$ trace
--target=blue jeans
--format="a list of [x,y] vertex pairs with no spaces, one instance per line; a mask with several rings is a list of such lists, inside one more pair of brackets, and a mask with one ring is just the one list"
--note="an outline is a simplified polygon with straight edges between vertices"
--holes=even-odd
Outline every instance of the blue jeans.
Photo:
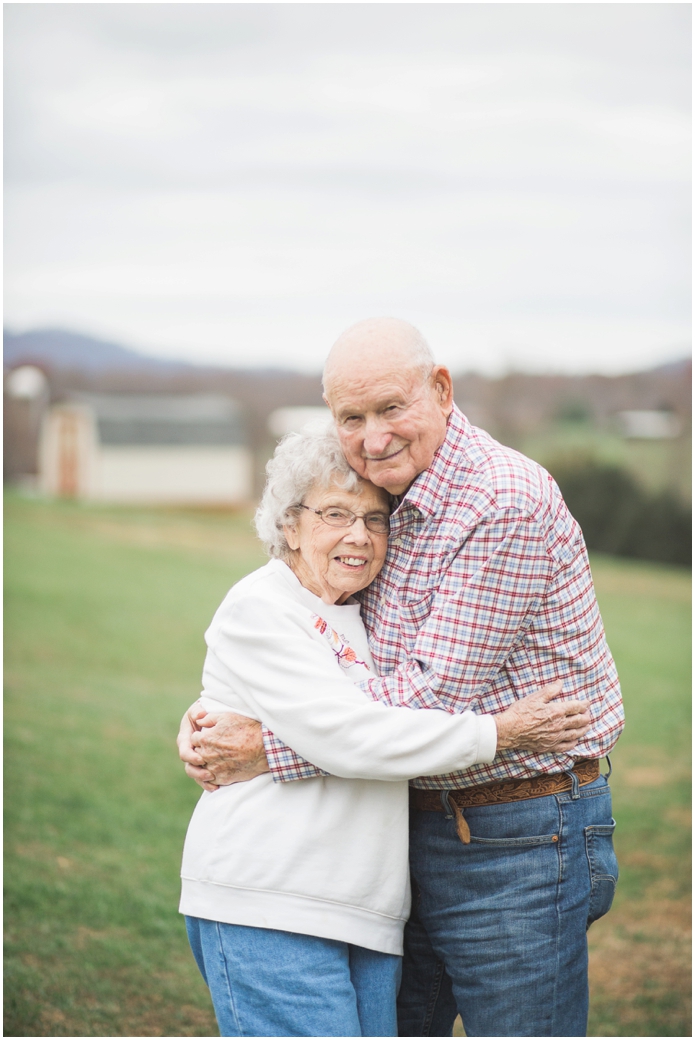
[[618,872],[612,841],[611,797],[606,777],[594,781],[564,794],[463,810],[471,832],[470,845],[460,843],[453,820],[443,813],[412,810],[410,843],[414,909],[406,929],[406,946],[398,1008],[400,1036],[451,1036],[456,1012],[460,1012],[468,1037],[585,1036],[588,1016],[587,927],[610,909]]
[[401,972],[401,958],[343,942],[288,932],[222,923],[186,916],[188,936],[198,966],[210,990],[221,1036],[301,1037],[332,1036],[349,1037],[397,1035],[395,1006]]

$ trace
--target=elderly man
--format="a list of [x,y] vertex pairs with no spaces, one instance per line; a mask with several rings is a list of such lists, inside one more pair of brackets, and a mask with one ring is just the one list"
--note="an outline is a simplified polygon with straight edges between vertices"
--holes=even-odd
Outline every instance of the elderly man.
[[[562,679],[564,694],[589,700],[593,726],[570,753],[499,752],[493,764],[446,776],[419,778],[412,785],[411,856],[414,902],[407,930],[403,982],[399,1003],[399,1033],[403,1036],[450,1036],[458,1009],[468,1036],[584,1036],[588,1006],[586,929],[609,909],[617,876],[609,788],[597,764],[613,747],[624,725],[620,689],[595,599],[584,541],[553,480],[541,467],[472,426],[454,404],[451,374],[434,360],[420,333],[406,322],[376,318],[349,328],[333,346],[324,371],[325,399],[331,409],[346,457],[358,473],[397,497],[386,567],[361,597],[363,616],[381,677],[369,681],[371,695],[392,705],[498,713],[543,684]],[[184,720],[179,745],[189,774],[206,785],[248,778],[268,766],[279,782],[309,778],[319,772],[265,731],[262,740],[250,720],[221,719],[218,726],[192,738]]]

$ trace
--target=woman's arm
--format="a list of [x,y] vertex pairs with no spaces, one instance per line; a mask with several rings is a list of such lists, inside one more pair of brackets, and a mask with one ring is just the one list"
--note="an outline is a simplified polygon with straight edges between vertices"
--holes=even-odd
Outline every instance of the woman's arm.
[[327,642],[317,633],[309,612],[289,597],[267,594],[263,588],[238,597],[231,596],[223,605],[208,633],[209,650],[203,675],[204,696],[265,722],[289,745],[320,768],[334,775],[393,781],[460,769],[495,758],[496,728],[491,717],[466,713],[454,716],[444,711],[413,712],[373,702],[344,674]]
[[[391,780],[444,773],[493,760],[499,733],[493,716],[477,716],[470,712],[454,715],[435,709],[417,712],[372,702],[339,670],[329,647],[316,635],[309,618],[291,602],[265,600],[264,596],[247,596],[228,605],[211,638],[206,671],[206,692],[220,702],[224,685],[234,692],[234,701],[245,700],[243,712],[263,719],[285,742],[322,769],[339,776]],[[511,729],[518,728],[524,712],[517,709],[518,721],[501,734],[506,747]],[[540,711],[546,723],[548,711]],[[558,713],[565,715],[566,703]]]

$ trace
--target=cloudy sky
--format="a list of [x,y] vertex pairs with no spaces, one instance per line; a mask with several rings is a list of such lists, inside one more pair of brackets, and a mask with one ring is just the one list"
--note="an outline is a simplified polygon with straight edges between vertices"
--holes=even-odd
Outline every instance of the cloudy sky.
[[159,355],[203,362],[316,369],[343,327],[368,315],[393,314],[417,323],[441,360],[459,370],[624,371],[668,361],[689,352],[690,5],[686,4],[9,4],[5,5],[6,103],[6,324],[14,331],[49,325],[95,334]]

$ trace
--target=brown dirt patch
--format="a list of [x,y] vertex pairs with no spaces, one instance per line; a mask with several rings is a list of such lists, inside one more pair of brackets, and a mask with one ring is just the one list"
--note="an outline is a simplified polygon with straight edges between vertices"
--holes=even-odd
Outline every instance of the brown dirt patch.
[[589,970],[592,1004],[599,1021],[610,1011],[612,1030],[591,1035],[656,1036],[690,1035],[691,930],[690,899],[665,899],[653,889],[649,899],[625,902],[591,928],[589,935],[590,959]]
[[689,807],[679,806],[674,806],[666,809],[665,816],[668,821],[675,826],[682,827],[690,831],[692,825],[692,811]]
[[645,568],[634,569],[612,561],[603,561],[592,559],[592,572],[599,600],[605,594],[645,597],[683,603],[690,603],[691,591],[691,576],[685,569],[660,569],[656,567],[652,570]]
[[128,930],[124,928],[113,928],[98,930],[83,926],[78,926],[74,931],[71,945],[73,949],[83,951],[90,943],[119,940],[127,943],[129,936]]
[[250,525],[251,513],[248,514],[248,529],[241,529],[241,514],[231,514],[220,522],[207,523],[199,518],[194,519],[153,511],[147,515],[145,521],[125,514],[119,517],[72,513],[59,518],[50,525],[73,531],[77,530],[111,542],[145,548],[168,548],[192,550],[220,558],[233,560],[250,553],[262,557],[262,549]]
[[176,1028],[176,1036],[219,1036],[217,1025],[212,1008],[202,1009],[190,1004],[177,1005],[174,1022],[171,1007],[167,1007],[162,1001],[148,1005],[142,1000],[131,1000],[123,1010],[121,1020],[122,1036],[169,1036],[172,1028]]
[[52,1008],[45,1008],[41,1010],[40,1018],[42,1025],[46,1031],[41,1035],[49,1036],[54,1035],[54,1029],[56,1035],[64,1035],[57,1032],[67,1021],[67,1017],[61,1010]]
[[634,788],[648,788],[662,786],[670,782],[674,779],[672,771],[665,768],[654,766],[640,766],[638,767],[633,767],[622,770],[621,780],[624,785]]

